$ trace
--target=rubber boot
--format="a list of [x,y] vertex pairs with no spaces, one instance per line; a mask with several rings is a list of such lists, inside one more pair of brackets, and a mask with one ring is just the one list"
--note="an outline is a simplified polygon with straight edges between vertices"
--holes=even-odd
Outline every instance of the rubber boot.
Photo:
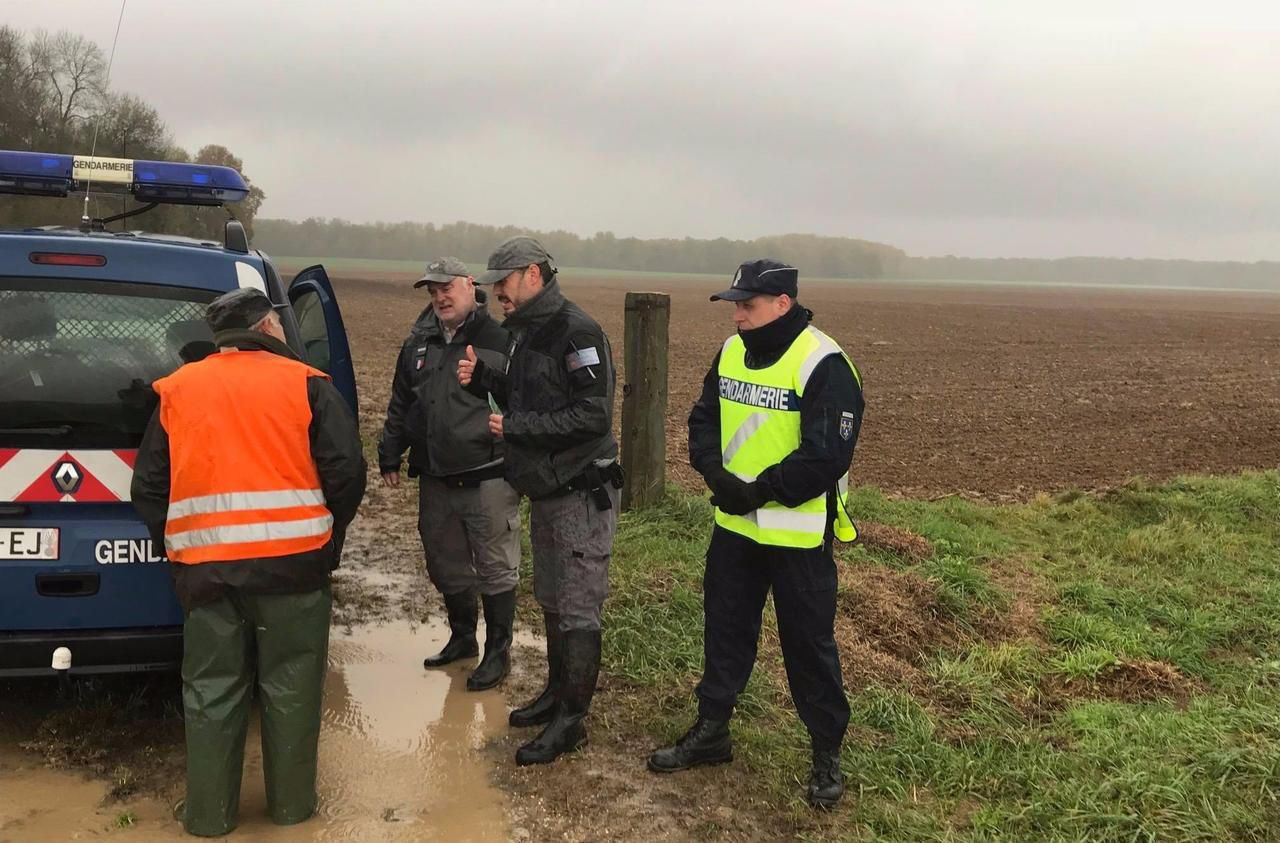
[[601,634],[599,630],[573,630],[562,633],[563,661],[560,694],[553,719],[535,739],[519,748],[515,757],[518,766],[550,763],[562,754],[573,751],[586,744],[587,736],[584,723],[595,689],[599,671],[601,650]]
[[478,616],[475,592],[465,591],[452,594],[443,594],[451,634],[450,639],[439,653],[426,658],[423,663],[425,668],[434,668],[443,666],[459,660],[476,656],[479,651],[475,634]]
[[467,681],[467,690],[478,691],[495,687],[507,676],[510,668],[510,650],[517,592],[513,589],[499,594],[482,596],[486,627],[484,655],[480,663]]
[[693,725],[673,746],[659,749],[650,755],[647,765],[652,772],[668,773],[703,765],[727,763],[733,759],[731,738],[727,720],[715,720],[699,716]]
[[546,686],[536,698],[511,712],[509,716],[509,723],[512,727],[523,728],[550,723],[554,716],[562,667],[562,640],[559,628],[560,617],[558,613],[544,612],[544,623],[547,641],[546,646],[548,673]]
[[815,808],[830,810],[834,808],[844,793],[843,775],[840,766],[840,751],[838,746],[833,749],[813,749],[813,765],[807,792],[807,798],[810,805]]

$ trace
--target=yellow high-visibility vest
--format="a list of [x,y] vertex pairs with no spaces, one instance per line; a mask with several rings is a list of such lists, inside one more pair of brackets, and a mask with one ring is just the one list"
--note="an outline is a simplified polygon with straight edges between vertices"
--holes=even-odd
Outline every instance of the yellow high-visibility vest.
[[[808,326],[773,365],[762,369],[749,369],[746,364],[746,346],[738,335],[731,336],[723,345],[718,370],[722,460],[725,468],[743,481],[752,482],[767,468],[780,462],[801,445],[800,402],[809,378],[822,359],[837,353],[849,366],[861,388],[860,371],[834,340],[815,327]],[[773,501],[744,516],[730,515],[717,508],[715,518],[717,525],[765,545],[794,548],[814,548],[822,546],[827,527],[827,493],[791,508]],[[847,510],[848,482],[846,473],[836,486],[836,517],[833,524],[835,537],[849,543],[858,535]]]

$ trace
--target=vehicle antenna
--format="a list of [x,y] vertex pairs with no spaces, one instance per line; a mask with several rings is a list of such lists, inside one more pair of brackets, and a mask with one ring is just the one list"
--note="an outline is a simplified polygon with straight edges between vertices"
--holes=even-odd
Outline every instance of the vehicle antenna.
[[[121,0],[120,10],[111,49],[106,73],[104,81],[104,88],[109,84],[114,57],[127,0]],[[89,211],[89,203],[92,178],[92,171],[91,169],[86,182],[83,211],[82,212],[81,227],[87,230],[91,222]],[[93,138],[91,146],[91,158],[96,154],[96,145],[102,114],[99,114],[95,120]]]

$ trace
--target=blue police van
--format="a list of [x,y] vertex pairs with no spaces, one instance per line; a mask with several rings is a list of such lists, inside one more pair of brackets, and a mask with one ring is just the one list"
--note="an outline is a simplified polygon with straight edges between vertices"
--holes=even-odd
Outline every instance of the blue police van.
[[122,214],[74,225],[0,230],[0,676],[52,675],[55,650],[69,649],[71,674],[175,669],[180,663],[182,614],[171,587],[169,565],[129,503],[132,468],[141,437],[157,403],[151,382],[216,350],[203,316],[208,301],[240,286],[259,288],[278,304],[290,346],[307,362],[328,373],[356,413],[355,377],[341,313],[325,269],[313,265],[285,283],[266,255],[251,248],[241,223],[228,219],[222,242],[108,229],[109,224],[165,203],[218,206],[244,199],[249,188],[233,168],[181,163],[0,151],[0,194],[64,197],[86,189],[123,191],[142,205]]

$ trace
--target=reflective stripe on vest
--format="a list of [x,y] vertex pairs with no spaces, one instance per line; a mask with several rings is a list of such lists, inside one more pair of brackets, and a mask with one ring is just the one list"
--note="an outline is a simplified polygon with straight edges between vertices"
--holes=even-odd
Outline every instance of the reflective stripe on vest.
[[[718,372],[719,382],[722,460],[725,468],[746,482],[754,481],[767,467],[777,464],[801,445],[800,402],[809,378],[821,360],[838,353],[848,364],[861,385],[860,373],[835,341],[810,325],[795,340],[777,362],[761,370],[746,367],[746,349],[740,337],[734,335],[723,345]],[[744,516],[734,516],[717,509],[715,515],[717,525],[763,544],[782,547],[809,548],[822,546],[828,526],[827,493],[791,508],[773,501]],[[837,485],[836,518],[831,525],[841,541],[851,541],[857,536],[847,511],[847,476]]]
[[303,506],[325,505],[325,500],[321,489],[257,492],[237,492],[217,494],[172,501],[167,509],[167,519],[174,520],[193,515],[256,509],[279,509]]
[[224,546],[251,543],[260,543],[325,535],[331,531],[333,520],[330,514],[319,517],[301,520],[266,522],[188,530],[166,534],[165,544],[168,551],[181,551],[220,545]]
[[307,378],[325,375],[297,361],[268,352],[238,351],[215,354],[184,367],[153,385],[161,400],[159,417],[169,438],[171,487],[165,534],[166,553],[171,561],[189,564],[291,555],[324,547],[332,535],[333,517],[327,508],[310,448],[311,409],[307,397]]

